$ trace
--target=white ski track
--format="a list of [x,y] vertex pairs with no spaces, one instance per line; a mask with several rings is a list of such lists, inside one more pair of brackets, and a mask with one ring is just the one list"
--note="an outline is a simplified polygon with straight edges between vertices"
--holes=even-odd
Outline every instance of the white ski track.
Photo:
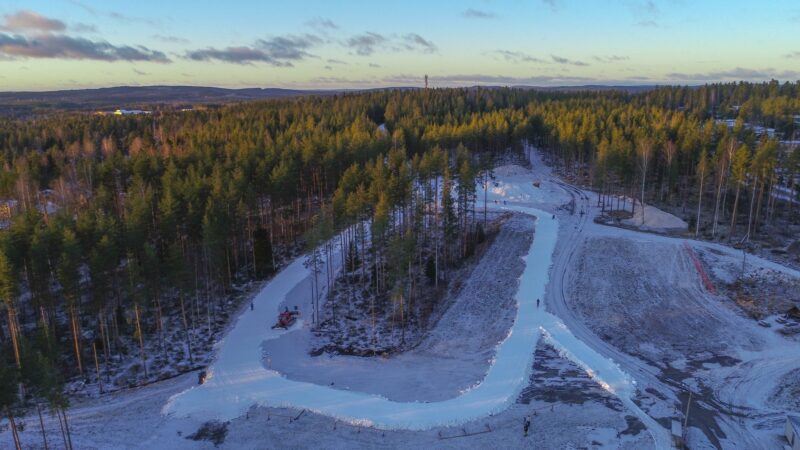
[[[304,409],[353,424],[385,429],[425,430],[436,427],[457,425],[503,411],[512,404],[529,381],[533,363],[534,350],[541,335],[565,357],[575,362],[608,391],[615,394],[646,426],[658,450],[669,448],[669,437],[666,430],[640,409],[632,400],[636,390],[635,381],[613,361],[600,355],[573,335],[561,320],[536,305],[536,298],[544,299],[558,233],[558,220],[549,213],[533,208],[511,204],[495,209],[510,210],[534,216],[536,221],[535,237],[525,260],[526,264],[516,296],[518,304],[517,317],[506,339],[499,344],[494,359],[484,380],[458,397],[434,403],[391,401],[382,396],[344,390],[285,378],[279,372],[265,368],[262,362],[261,343],[292,331],[272,330],[264,322],[264,314],[242,313],[227,336],[217,344],[219,352],[216,360],[209,369],[206,382],[171,397],[161,411],[165,415],[194,418],[200,420],[231,420],[243,415],[253,405]],[[304,264],[304,257],[299,257],[271,280],[253,300],[256,310],[273,312],[266,317],[275,317],[281,304],[292,289],[312,273]],[[295,327],[303,326],[299,320]]]

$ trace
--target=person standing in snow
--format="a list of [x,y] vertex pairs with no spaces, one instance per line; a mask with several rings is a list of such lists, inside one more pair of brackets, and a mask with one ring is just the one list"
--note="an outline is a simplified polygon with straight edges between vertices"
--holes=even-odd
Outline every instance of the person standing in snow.
[[540,299],[538,297],[536,302],[537,304],[537,308],[539,308],[540,303]]
[[529,416],[525,416],[523,422],[524,437],[527,437],[528,435],[529,428],[531,423],[530,418]]

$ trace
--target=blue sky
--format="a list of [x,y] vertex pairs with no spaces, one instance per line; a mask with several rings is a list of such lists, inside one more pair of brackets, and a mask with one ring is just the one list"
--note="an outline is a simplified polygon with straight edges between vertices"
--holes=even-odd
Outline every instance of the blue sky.
[[739,80],[800,80],[800,2],[785,0],[767,2],[699,0],[511,0],[367,2],[232,0],[228,1],[178,0],[0,0],[0,90],[39,90],[151,84],[204,85],[231,87],[339,88],[420,85],[424,74],[429,74],[432,86],[495,85],[541,85],[697,83]]

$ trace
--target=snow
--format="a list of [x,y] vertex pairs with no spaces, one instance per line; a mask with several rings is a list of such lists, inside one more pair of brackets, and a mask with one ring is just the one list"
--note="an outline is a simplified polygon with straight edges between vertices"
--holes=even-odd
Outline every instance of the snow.
[[[424,337],[409,350],[385,356],[365,357],[326,353],[315,357],[310,354],[315,333],[310,330],[302,329],[265,342],[263,346],[268,366],[290,379],[331,386],[335,388],[377,394],[396,401],[439,401],[455,397],[484,379],[498,343],[505,339],[516,315],[516,295],[519,278],[525,267],[523,257],[528,253],[533,237],[534,225],[529,216],[492,212],[489,217],[503,217],[499,232],[475,264],[468,264],[449,274],[451,289],[441,301],[442,314],[433,319],[434,324]],[[299,301],[301,310],[308,307],[301,302],[310,298],[307,282],[291,293],[293,303]]]
[[[209,370],[209,378],[204,385],[195,387],[172,398],[164,408],[164,413],[180,416],[203,416],[210,419],[229,420],[242,415],[251,405],[289,406],[321,413],[352,423],[368,424],[380,428],[399,428],[417,430],[460,423],[501,411],[513,402],[529,376],[534,348],[539,336],[538,329],[544,314],[542,310],[536,308],[536,298],[543,298],[559,224],[546,213],[531,208],[515,207],[517,211],[540,216],[536,220],[536,237],[528,254],[517,297],[518,315],[509,335],[500,345],[486,377],[480,384],[456,398],[436,403],[404,403],[391,401],[382,396],[338,390],[328,387],[285,379],[278,372],[261,367],[259,347],[262,341],[278,337],[282,332],[266,328],[257,315],[245,313],[220,345],[219,357]],[[279,304],[291,289],[310,274],[299,259],[274,278],[254,300],[256,310],[272,310],[277,314]]]
[[[210,378],[204,383],[172,397],[161,411],[167,415],[200,419],[231,420],[242,415],[253,405],[287,407],[310,410],[353,424],[367,425],[384,429],[426,430],[435,427],[460,424],[506,410],[514,402],[530,377],[535,347],[541,334],[562,354],[577,363],[610,392],[617,394],[626,406],[646,425],[658,448],[668,448],[668,436],[665,430],[634,404],[635,382],[612,361],[600,355],[569,332],[565,324],[536,305],[536,299],[544,299],[559,229],[558,221],[553,214],[526,205],[552,203],[557,188],[548,183],[543,190],[532,185],[530,176],[518,169],[506,168],[501,172],[513,174],[491,186],[487,195],[491,202],[502,198],[513,203],[489,203],[489,207],[535,216],[536,236],[525,259],[525,266],[516,296],[517,317],[506,339],[499,344],[486,376],[480,383],[456,398],[430,403],[392,401],[380,395],[349,391],[285,378],[277,371],[264,368],[261,364],[260,345],[264,341],[276,338],[286,332],[268,329],[256,314],[243,314],[228,335],[219,345],[219,357],[209,370]],[[311,274],[299,258],[270,281],[254,300],[256,310],[276,313],[291,289]]]

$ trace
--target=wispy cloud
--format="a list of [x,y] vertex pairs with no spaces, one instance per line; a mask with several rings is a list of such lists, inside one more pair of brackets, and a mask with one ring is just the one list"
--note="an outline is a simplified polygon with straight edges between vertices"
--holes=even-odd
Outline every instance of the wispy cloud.
[[348,63],[344,61],[337,59],[329,59],[328,58],[327,63],[331,64],[342,65],[347,65]]
[[0,54],[12,57],[37,58],[85,59],[90,60],[113,61],[145,61],[163,63],[171,62],[163,52],[149,49],[143,46],[116,46],[104,41],[94,41],[82,38],[50,34],[32,37],[4,34],[0,33]]
[[355,51],[358,55],[367,56],[372,54],[375,52],[376,48],[388,42],[388,39],[384,36],[378,33],[372,32],[367,32],[362,34],[351,37],[346,41],[346,45]]
[[189,40],[179,37],[171,35],[159,34],[155,34],[150,37],[165,43],[176,44],[188,44]]
[[150,75],[150,73],[139,70],[135,68],[133,69],[132,69],[134,73],[141,76],[145,76]]
[[496,55],[502,58],[507,61],[517,64],[518,63],[530,62],[531,63],[546,63],[547,61],[518,51],[514,51],[498,49],[491,53]]
[[368,66],[372,68],[381,68],[382,66],[378,64],[374,63],[369,63]]
[[314,17],[316,18],[310,20],[306,22],[306,25],[316,29],[323,30],[338,30],[339,26],[334,22],[332,20],[319,17]]
[[248,64],[256,62],[262,62],[278,67],[292,67],[294,62],[302,60],[313,55],[306,51],[323,41],[315,35],[307,34],[302,36],[293,36],[277,37],[266,40],[258,40],[253,46],[232,46],[221,49],[211,47],[189,51],[185,54],[186,58],[197,61],[204,61],[215,60],[223,62],[238,64]]
[[626,61],[631,58],[627,56],[613,55],[608,55],[606,56],[593,56],[593,60],[603,63],[608,63]]
[[353,36],[343,42],[344,46],[349,48],[359,55],[364,56],[368,56],[373,54],[378,50],[401,51],[415,51],[425,53],[433,53],[438,50],[437,46],[431,41],[416,33],[408,33],[401,36],[386,36],[382,34],[374,32],[366,32],[361,34]]
[[[525,85],[556,84],[560,83],[569,84],[593,82],[597,80],[586,77],[580,77],[564,75],[546,75],[526,77],[518,77],[498,75],[472,74],[465,74],[459,75],[430,76],[430,79],[434,84],[463,86],[468,85]],[[393,84],[420,84],[420,77],[408,74],[402,74],[384,78],[382,82]]]
[[470,8],[462,12],[462,17],[473,19],[492,19],[496,18],[496,14],[494,12],[474,9]]
[[561,5],[561,1],[559,0],[541,0],[542,3],[550,8],[551,10],[556,11]]
[[774,68],[756,69],[738,67],[728,70],[723,70],[700,73],[686,73],[674,72],[666,74],[667,78],[673,81],[690,82],[728,81],[733,80],[737,80],[757,81],[773,79],[784,80],[795,80],[800,78],[800,71],[788,70],[775,70]]
[[661,17],[661,12],[657,4],[652,0],[625,0],[625,3],[635,19],[634,25],[645,27],[659,27],[660,25],[659,21]]
[[785,58],[790,59],[800,59],[800,51],[795,51],[784,55]]
[[582,61],[577,60],[573,60],[563,57],[556,55],[551,55],[552,61],[558,64],[578,66],[588,66],[589,64]]
[[418,34],[414,33],[410,33],[403,36],[403,47],[407,50],[417,50],[421,51],[425,53],[432,53],[437,51],[437,46],[431,41],[424,38]]
[[13,14],[8,14],[3,16],[3,21],[0,25],[0,30],[15,32],[35,31],[44,32],[61,32],[66,30],[67,26],[63,21],[55,19],[48,18],[32,11],[26,10],[21,10]]

